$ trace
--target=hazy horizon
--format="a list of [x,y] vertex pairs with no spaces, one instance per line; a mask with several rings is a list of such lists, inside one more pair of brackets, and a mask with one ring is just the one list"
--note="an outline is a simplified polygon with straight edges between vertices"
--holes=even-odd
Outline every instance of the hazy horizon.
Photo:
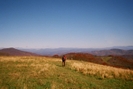
[[133,0],[0,0],[0,48],[7,48],[11,47],[18,48],[101,48],[117,46],[133,46],[133,39],[132,41],[133,35]]
[[100,47],[102,48],[98,47],[100,48],[96,47],[85,48],[71,47],[64,47],[50,48],[28,48],[24,47],[26,48],[22,47],[0,47],[0,49],[4,49],[8,48],[6,49],[10,48],[21,49],[33,49],[37,50],[44,49],[124,49],[122,50],[127,49],[129,50],[133,48],[133,46],[111,46],[109,47]]

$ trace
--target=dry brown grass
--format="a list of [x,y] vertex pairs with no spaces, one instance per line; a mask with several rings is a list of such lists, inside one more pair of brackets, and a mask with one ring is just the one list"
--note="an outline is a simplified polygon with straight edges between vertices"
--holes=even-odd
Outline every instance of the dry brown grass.
[[[100,76],[100,78],[120,78],[129,80],[133,80],[133,70],[127,69],[117,68],[109,66],[101,65],[93,63],[80,61],[71,60],[67,60],[67,65],[70,65],[70,68],[78,71],[86,75],[88,74],[91,75]],[[32,72],[33,76],[43,73],[45,70],[45,72],[49,72],[49,70],[56,70],[56,67],[58,67],[50,62],[56,62],[61,61],[60,59],[56,58],[52,59],[54,58],[42,57],[30,57],[24,56],[26,57],[0,57],[0,62],[19,62],[20,63],[15,63],[17,64],[13,66],[20,67],[28,67],[32,68]],[[13,73],[15,74],[9,74],[13,76],[18,76],[21,74]],[[8,67],[8,63],[7,64],[6,66]]]
[[120,78],[129,80],[133,80],[133,70],[128,69],[124,69],[118,68],[107,66],[97,64],[86,62],[80,62],[76,61],[78,62],[74,62],[71,64],[72,68],[73,69],[74,69],[86,75],[86,74],[100,76],[102,78]]
[[[45,57],[36,57],[28,56],[30,57],[26,56],[21,57],[17,56],[19,57],[0,57],[0,62],[6,63],[7,62],[13,62],[13,65],[15,63],[17,64],[11,66],[15,66],[15,68],[23,68],[24,67],[31,68],[32,71],[30,75],[34,75],[33,76],[43,73],[41,72],[49,72],[49,70],[55,70],[56,68],[57,67],[53,64],[50,64],[50,61],[60,61],[58,60],[51,60],[51,58]],[[12,74],[8,74],[14,77],[17,76],[21,76],[20,73],[10,73]],[[7,63],[6,67],[7,67],[12,65]]]

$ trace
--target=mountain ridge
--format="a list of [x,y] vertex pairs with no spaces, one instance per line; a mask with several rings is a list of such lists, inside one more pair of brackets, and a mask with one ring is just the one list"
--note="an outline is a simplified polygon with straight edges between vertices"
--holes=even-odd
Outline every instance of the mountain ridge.
[[114,55],[133,55],[133,50],[129,50],[115,49],[109,49],[111,50],[106,50],[94,51],[90,52],[91,54],[99,56],[103,56]]
[[5,48],[0,50],[0,55],[11,56],[37,56],[37,54],[29,52],[23,51],[13,48]]
[[[7,56],[9,54],[14,54],[10,51],[12,50],[13,50],[13,49],[17,51],[19,50],[20,51],[16,54],[20,53],[19,56],[21,53],[21,52],[25,52],[32,53],[32,55],[34,54],[38,55],[49,56],[57,55],[61,55],[69,53],[74,53],[72,52],[77,53],[88,53],[99,56],[115,55],[133,55],[133,46],[124,46],[122,50],[122,47],[121,46],[117,48],[115,47],[99,48],[54,48],[38,49],[30,49],[14,48],[6,48],[0,49],[0,53],[1,51],[2,50],[9,49],[7,53],[7,51],[5,51]],[[128,50],[125,50],[125,48],[128,48]],[[28,54],[26,53],[22,53],[23,54]],[[2,54],[4,52],[3,50]],[[13,52],[15,52],[14,50]]]
[[[123,46],[125,47],[120,46],[117,48],[118,47],[113,47],[99,48],[53,48],[39,49],[19,49],[21,50],[34,53],[42,55],[47,55],[52,56],[58,54],[56,55],[61,55],[74,52],[81,53],[90,53],[94,55],[99,55],[97,56],[101,55],[102,56],[108,53],[108,55],[114,55],[115,52],[115,55],[124,55],[122,54],[127,55],[129,55],[127,54],[133,55],[132,49],[133,51],[133,46]],[[102,50],[103,54],[100,53]]]

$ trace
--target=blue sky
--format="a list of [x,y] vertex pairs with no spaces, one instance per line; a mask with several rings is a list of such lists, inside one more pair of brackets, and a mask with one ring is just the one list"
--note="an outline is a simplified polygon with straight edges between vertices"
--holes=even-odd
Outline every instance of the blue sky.
[[117,46],[133,46],[133,0],[0,0],[0,47],[10,47],[33,48],[58,48],[62,47],[67,48],[97,48]]

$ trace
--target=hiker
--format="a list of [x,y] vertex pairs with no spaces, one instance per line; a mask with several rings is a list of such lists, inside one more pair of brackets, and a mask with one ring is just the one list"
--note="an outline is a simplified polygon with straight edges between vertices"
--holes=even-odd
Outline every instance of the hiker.
[[62,60],[62,66],[65,66],[66,57],[67,56],[63,55]]

